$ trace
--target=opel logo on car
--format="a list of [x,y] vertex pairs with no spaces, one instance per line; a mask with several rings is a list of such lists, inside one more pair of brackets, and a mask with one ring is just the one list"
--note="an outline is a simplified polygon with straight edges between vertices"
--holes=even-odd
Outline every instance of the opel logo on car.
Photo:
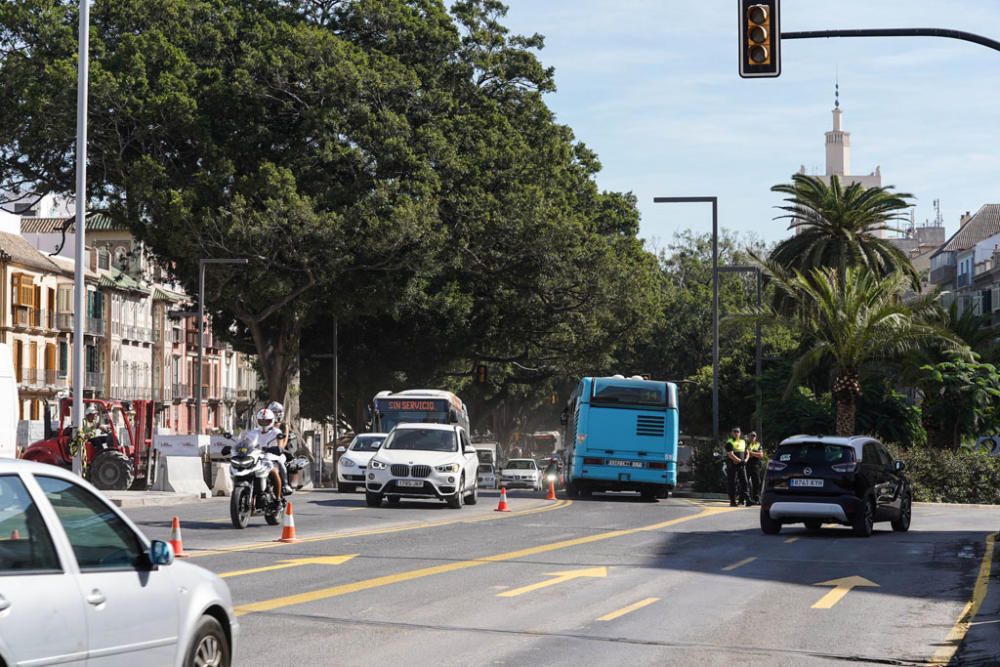
[[808,467],[807,467],[803,469],[803,471],[804,475],[809,476],[812,474],[812,469]]

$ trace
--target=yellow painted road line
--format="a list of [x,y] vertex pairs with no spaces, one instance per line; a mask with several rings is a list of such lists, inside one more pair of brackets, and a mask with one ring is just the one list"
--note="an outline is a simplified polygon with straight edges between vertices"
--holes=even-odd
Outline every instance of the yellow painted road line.
[[[525,510],[521,510],[508,513],[492,513],[470,518],[458,518],[434,522],[423,521],[382,528],[324,534],[302,537],[294,544],[299,544],[395,533],[421,529],[447,526],[464,523],[468,524],[547,512],[564,508],[572,504],[572,500],[561,500],[552,504]],[[221,548],[189,551],[189,558],[194,558],[284,547],[292,543],[285,543],[274,541],[263,541]]]
[[279,561],[279,564],[254,568],[217,574],[221,578],[228,578],[285,569],[307,565],[339,565],[349,561],[356,557],[358,554],[350,555],[310,557]]
[[708,508],[699,513],[641,527],[611,531],[527,548],[472,560],[455,562],[388,575],[313,591],[250,603],[236,607],[236,615],[244,615],[250,613],[271,611],[280,608],[328,599],[348,594],[440,574],[464,570],[492,563],[504,562],[573,547],[665,528],[696,519],[705,518],[732,510],[728,508]]
[[731,571],[750,563],[756,560],[758,557],[749,557],[732,564],[722,568],[722,571]]
[[577,570],[550,573],[551,579],[497,594],[500,597],[514,597],[576,579],[585,577],[596,578],[607,578],[607,567],[601,567],[589,568]]
[[962,613],[949,633],[944,643],[935,653],[928,664],[933,665],[949,665],[961,645],[986,596],[991,570],[996,540],[998,533],[987,535],[985,549],[971,598],[964,607]]
[[796,542],[800,538],[796,537],[792,537],[785,540],[785,544],[790,544]]
[[660,600],[660,598],[650,597],[600,617],[596,620],[604,622],[614,620],[620,617],[650,605]]

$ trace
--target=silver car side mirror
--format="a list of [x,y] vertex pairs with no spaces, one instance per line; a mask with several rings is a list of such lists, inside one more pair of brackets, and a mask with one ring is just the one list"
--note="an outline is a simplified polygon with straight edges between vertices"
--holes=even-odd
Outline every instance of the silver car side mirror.
[[174,555],[172,547],[166,542],[159,540],[155,540],[151,543],[149,555],[150,563],[155,567],[164,566],[168,566],[172,564],[174,560]]

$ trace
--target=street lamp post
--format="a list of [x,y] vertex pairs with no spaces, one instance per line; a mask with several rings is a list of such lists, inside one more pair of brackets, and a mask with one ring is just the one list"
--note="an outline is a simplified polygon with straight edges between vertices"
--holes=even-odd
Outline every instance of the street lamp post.
[[718,197],[654,197],[654,203],[711,203],[712,207],[712,279],[713,289],[712,312],[712,356],[713,360],[712,381],[712,415],[713,441],[717,446],[720,440],[719,423],[719,278],[718,255]]
[[[332,399],[333,415],[333,444],[335,452],[338,445],[339,431],[339,359],[339,344],[338,340],[339,320],[335,317],[333,321],[333,353],[312,355],[318,359],[332,359],[333,373],[332,381],[333,395]],[[323,488],[322,472],[323,468],[323,447],[321,443],[317,457],[318,464],[317,481],[313,483],[318,487]],[[336,454],[333,461],[336,462]]]
[[[756,430],[759,440],[763,442],[762,421],[762,393],[760,384],[762,371],[762,335],[761,322],[758,318],[755,324],[755,396],[757,417],[756,422]],[[762,273],[759,267],[748,265],[733,265],[718,268],[720,272],[753,273],[755,277],[756,305],[759,312],[762,302]]]
[[196,380],[195,395],[196,421],[196,435],[201,436],[203,432],[202,404],[203,396],[202,384],[203,378],[204,332],[204,309],[205,273],[207,265],[227,264],[242,265],[248,264],[248,258],[201,258],[199,262],[198,297],[197,318],[198,327]]
[[[78,433],[83,428],[83,392],[85,380],[84,375],[85,288],[84,265],[85,239],[85,219],[87,202],[86,187],[88,86],[89,80],[89,0],[79,0],[79,34],[76,156],[75,230],[74,249],[75,254],[74,277],[74,304],[75,314],[73,332],[73,397],[73,424]],[[72,469],[77,474],[82,474],[82,446],[73,456]]]

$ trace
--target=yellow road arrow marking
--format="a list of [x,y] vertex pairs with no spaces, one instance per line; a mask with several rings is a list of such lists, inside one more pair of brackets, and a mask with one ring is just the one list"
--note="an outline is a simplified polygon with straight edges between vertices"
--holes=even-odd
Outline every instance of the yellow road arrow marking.
[[654,597],[650,597],[600,617],[596,621],[605,622],[613,620],[655,603],[660,600],[660,598]]
[[347,562],[357,556],[357,554],[350,555],[310,557],[278,561],[279,564],[223,573],[217,575],[221,578],[227,578],[272,571],[292,568],[307,565],[339,565]]
[[558,584],[582,577],[603,578],[607,576],[607,567],[596,567],[577,570],[550,573],[546,575],[554,578],[498,594],[499,597],[513,597]]
[[826,594],[811,607],[814,609],[830,609],[835,605],[854,588],[859,587],[879,587],[879,585],[863,577],[857,576],[850,576],[814,584],[816,586],[832,586],[835,588]]

